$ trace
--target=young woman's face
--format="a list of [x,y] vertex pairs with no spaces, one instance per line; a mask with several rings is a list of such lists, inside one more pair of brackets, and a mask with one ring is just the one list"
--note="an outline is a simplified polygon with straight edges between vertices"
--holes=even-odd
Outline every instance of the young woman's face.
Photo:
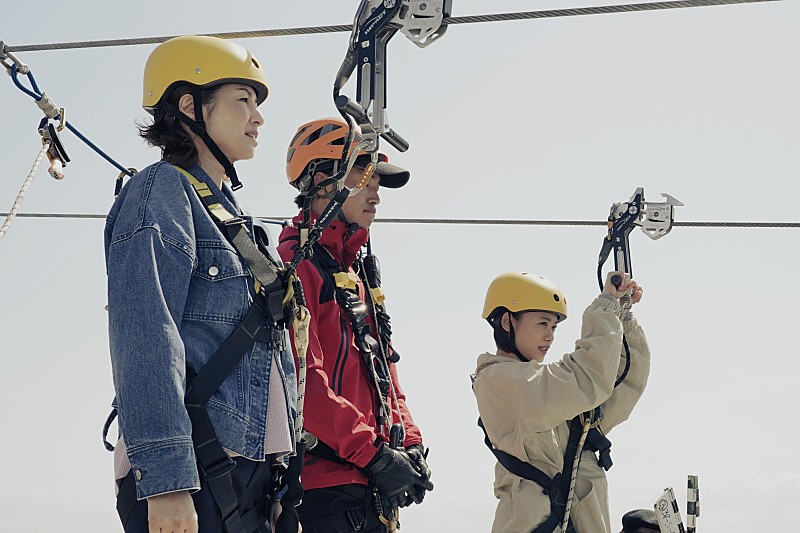
[[546,354],[552,344],[557,326],[557,316],[553,313],[542,311],[530,311],[519,314],[517,319],[508,312],[503,319],[503,327],[507,329],[505,320],[510,320],[513,325],[517,350],[528,360],[535,360],[540,363],[544,360]]
[[232,163],[241,160],[251,159],[255,155],[259,127],[263,125],[264,119],[257,107],[256,91],[248,85],[235,83],[230,83],[222,86],[216,93],[213,101],[204,105],[204,116],[208,134]]

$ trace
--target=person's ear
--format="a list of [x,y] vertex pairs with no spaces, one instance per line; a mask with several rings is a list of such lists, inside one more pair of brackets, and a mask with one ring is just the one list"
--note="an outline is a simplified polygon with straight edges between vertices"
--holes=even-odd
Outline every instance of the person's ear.
[[510,312],[504,312],[500,320],[501,326],[506,332],[510,333],[511,328],[510,319]]
[[178,110],[193,120],[195,120],[194,107],[194,100],[192,95],[187,93],[183,95],[179,98],[178,105]]
[[324,172],[318,171],[313,176],[314,185],[318,185],[320,183],[324,180],[328,178],[328,177]]
[[[327,179],[330,177],[322,171],[317,171],[313,177],[313,181],[315,186],[322,182],[322,181]],[[317,191],[317,196],[324,196],[330,192],[331,185],[329,185]]]

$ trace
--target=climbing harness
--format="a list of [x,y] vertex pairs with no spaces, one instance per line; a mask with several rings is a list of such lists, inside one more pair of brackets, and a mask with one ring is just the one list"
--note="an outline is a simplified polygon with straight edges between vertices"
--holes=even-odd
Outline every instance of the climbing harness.
[[[376,422],[380,431],[389,438],[393,421],[394,410],[390,409],[388,401],[390,394],[394,401],[393,406],[397,406],[395,389],[391,379],[390,366],[391,359],[384,350],[381,342],[371,335],[370,319],[371,317],[380,338],[387,333],[380,331],[378,322],[370,315],[368,306],[362,301],[357,292],[358,281],[362,281],[366,293],[368,288],[361,272],[355,274],[342,265],[320,244],[316,242],[310,260],[320,274],[323,280],[334,280],[329,294],[338,304],[350,323],[357,348],[363,360],[369,381],[374,390],[377,411]],[[343,329],[342,334],[347,334]]]
[[[322,278],[321,300],[335,300],[342,310],[342,316],[347,318],[352,329],[352,334],[366,370],[366,377],[374,393],[377,431],[386,435],[388,447],[401,450],[404,439],[403,422],[397,398],[397,393],[391,375],[390,364],[399,361],[399,355],[390,350],[391,342],[390,319],[384,308],[385,296],[380,288],[380,275],[377,258],[373,255],[369,246],[366,257],[361,251],[355,262],[358,268],[356,274],[338,262],[321,244],[316,242],[309,259]],[[387,531],[395,531],[398,526],[399,510],[385,507],[381,496],[376,487],[369,485],[368,492],[374,512]],[[350,464],[330,446],[311,433],[305,432],[304,437],[307,452],[315,458],[311,462],[321,458],[340,464]],[[359,283],[363,285],[367,303],[362,300],[357,291]],[[342,322],[342,337],[350,337]],[[370,318],[375,328],[375,337],[371,332]],[[352,227],[346,236],[354,232]],[[350,350],[345,344],[343,350]]]
[[534,529],[532,533],[551,533],[560,525],[563,533],[575,533],[569,514],[574,490],[574,484],[581,453],[586,442],[588,450],[601,451],[598,463],[607,471],[611,466],[610,455],[610,441],[596,428],[603,415],[599,407],[588,413],[577,416],[569,422],[569,435],[565,451],[562,471],[551,477],[535,466],[495,447],[491,442],[482,420],[478,418],[478,425],[484,433],[484,442],[502,466],[516,476],[532,481],[542,487],[544,494],[549,497],[551,505],[550,513],[546,520]]
[[[208,186],[180,167],[175,167],[187,178],[210,215],[226,238],[243,258],[255,280],[256,295],[248,312],[242,321],[199,371],[187,366],[187,383],[184,403],[192,425],[192,438],[199,469],[220,511],[226,533],[250,533],[268,518],[262,515],[260,508],[241,514],[237,503],[238,497],[232,483],[231,473],[236,464],[217,439],[205,405],[255,342],[269,343],[277,354],[285,349],[283,332],[291,305],[298,299],[303,303],[302,288],[297,279],[285,272],[272,256],[266,236],[258,225],[254,225],[254,239],[251,238],[244,219],[227,211]],[[135,503],[135,484],[130,476],[122,482],[117,507],[124,524]],[[275,489],[279,489],[289,482],[284,471],[277,467],[274,473]],[[107,431],[117,412],[113,409],[102,432],[106,449],[113,450],[113,446],[106,441]],[[301,324],[308,317],[303,318],[304,305],[294,311]],[[297,330],[303,335],[302,326]]]

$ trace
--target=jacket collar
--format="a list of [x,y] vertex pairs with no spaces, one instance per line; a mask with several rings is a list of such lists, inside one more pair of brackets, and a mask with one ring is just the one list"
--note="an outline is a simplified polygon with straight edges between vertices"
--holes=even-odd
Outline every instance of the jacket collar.
[[[370,236],[368,230],[356,226],[354,233],[347,224],[337,219],[332,222],[323,232],[318,242],[329,252],[336,261],[341,263],[344,268],[352,266],[361,247],[365,245]],[[291,234],[287,230],[286,235],[296,236],[298,232],[296,227],[304,220],[301,212],[292,219],[295,228],[291,228]],[[318,215],[311,210],[309,219],[312,225],[316,223]]]
[[236,199],[230,186],[229,182],[225,181],[221,190],[216,184],[212,178],[197,164],[193,164],[182,167],[198,180],[206,184],[217,199],[229,212],[235,215],[241,215],[242,211]]

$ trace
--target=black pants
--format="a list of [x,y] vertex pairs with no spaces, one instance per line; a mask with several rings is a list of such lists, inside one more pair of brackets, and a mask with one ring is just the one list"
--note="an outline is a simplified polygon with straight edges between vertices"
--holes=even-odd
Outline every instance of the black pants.
[[[272,533],[268,518],[271,516],[273,483],[272,478],[272,471],[268,461],[259,462],[240,457],[234,457],[237,465],[232,472],[232,480],[234,489],[239,496],[239,510],[243,513],[262,505],[265,519],[264,524],[258,529],[257,533]],[[192,495],[198,517],[200,533],[224,533],[219,510],[205,483],[201,478],[201,489]],[[148,533],[148,509],[146,500],[141,500],[135,504],[124,526],[125,533]],[[133,482],[131,473],[125,482]]]
[[368,491],[366,486],[357,484],[339,486],[305,491],[302,504],[298,508],[300,518],[304,533],[385,533],[387,527],[381,523],[372,507],[372,495]]

